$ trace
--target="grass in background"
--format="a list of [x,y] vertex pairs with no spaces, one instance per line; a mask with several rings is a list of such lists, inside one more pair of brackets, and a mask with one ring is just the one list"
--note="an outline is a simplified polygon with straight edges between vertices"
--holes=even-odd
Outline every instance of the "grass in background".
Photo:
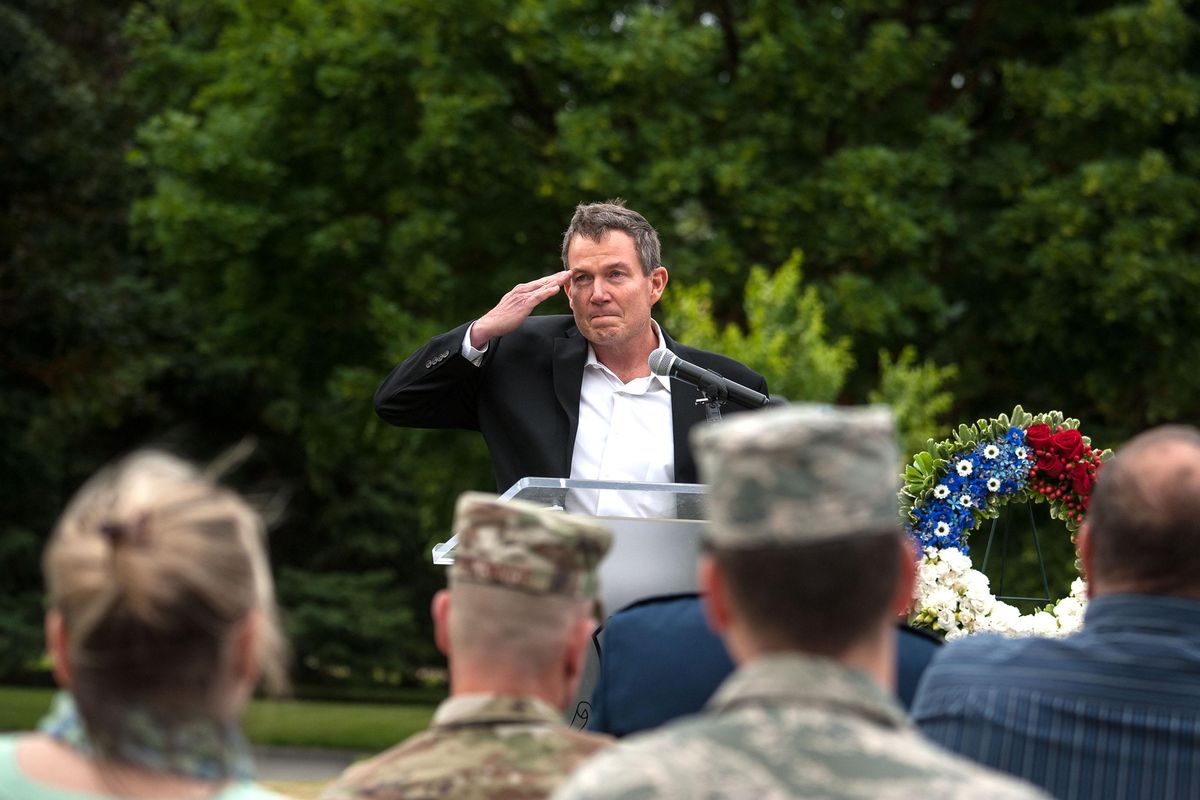
[[[357,703],[292,700],[253,700],[242,722],[247,735],[254,744],[380,751],[427,727],[435,707],[436,697],[423,698],[420,703]],[[31,730],[48,709],[54,690],[41,688],[0,687],[0,731]]]
[[248,738],[257,744],[348,749],[368,751],[382,750],[427,727],[434,710],[434,705],[423,705],[299,701],[254,700],[242,721]]
[[47,713],[55,690],[46,688],[28,688],[0,687],[0,731],[18,731],[29,730],[35,727],[39,719]]

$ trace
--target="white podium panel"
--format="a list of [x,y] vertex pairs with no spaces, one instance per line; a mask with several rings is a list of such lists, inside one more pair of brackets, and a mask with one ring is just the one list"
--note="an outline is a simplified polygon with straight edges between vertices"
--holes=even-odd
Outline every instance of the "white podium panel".
[[[596,481],[529,477],[518,482],[501,496],[501,500],[518,499],[539,505],[594,517],[609,527],[613,534],[613,545],[599,568],[603,614],[607,616],[636,601],[658,595],[696,591],[696,565],[700,541],[706,522],[702,485]],[[433,547],[433,563],[444,565],[452,564],[456,538]]]

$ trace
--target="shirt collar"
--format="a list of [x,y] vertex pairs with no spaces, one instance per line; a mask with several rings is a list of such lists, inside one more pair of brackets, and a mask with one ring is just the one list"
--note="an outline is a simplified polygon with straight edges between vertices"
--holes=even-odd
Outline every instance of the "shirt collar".
[[905,713],[897,701],[865,675],[834,660],[797,653],[785,653],[761,657],[741,667],[722,683],[706,707],[718,713],[728,711],[742,705],[770,705],[797,704],[827,708],[840,714],[848,713],[871,720],[889,729],[909,726]]
[[[587,358],[585,362],[585,369],[599,369],[616,378],[615,374],[597,359],[592,343],[588,342],[587,351]],[[670,378],[652,372],[650,376],[651,382],[656,384],[666,391],[671,392]],[[661,329],[657,322],[651,318],[650,323],[656,335],[659,349],[666,349],[665,338]]]
[[561,723],[561,715],[548,703],[536,697],[479,693],[458,695],[449,698],[441,703],[436,710],[432,720],[433,726],[448,726],[485,723]]

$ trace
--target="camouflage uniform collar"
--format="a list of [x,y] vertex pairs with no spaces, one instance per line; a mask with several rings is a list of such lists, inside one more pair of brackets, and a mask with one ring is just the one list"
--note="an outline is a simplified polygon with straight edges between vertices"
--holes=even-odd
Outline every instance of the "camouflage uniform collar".
[[720,713],[745,705],[803,705],[828,708],[851,713],[890,728],[902,728],[911,725],[899,703],[868,677],[831,659],[795,653],[763,656],[739,668],[723,682],[707,705],[708,710]]
[[448,698],[439,705],[432,719],[432,726],[452,726],[497,723],[539,723],[562,724],[562,715],[548,703],[537,697],[489,694],[466,694]]

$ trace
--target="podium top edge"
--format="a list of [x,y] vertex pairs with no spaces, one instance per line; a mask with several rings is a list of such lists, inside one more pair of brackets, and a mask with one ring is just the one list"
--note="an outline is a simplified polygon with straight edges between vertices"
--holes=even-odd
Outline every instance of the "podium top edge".
[[660,483],[650,482],[534,477],[526,477],[516,482],[501,495],[499,499],[510,499],[525,489],[571,489],[633,491],[644,492],[657,492],[681,495],[699,495],[705,493],[707,487],[702,484],[680,483]]

